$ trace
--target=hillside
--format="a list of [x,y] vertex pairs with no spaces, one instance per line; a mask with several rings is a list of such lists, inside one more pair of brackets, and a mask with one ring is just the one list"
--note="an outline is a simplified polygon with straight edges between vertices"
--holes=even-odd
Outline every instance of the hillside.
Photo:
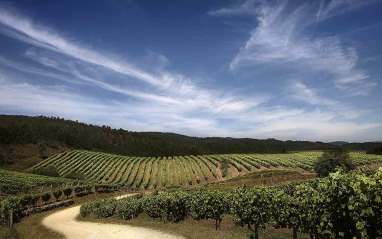
[[[311,170],[313,162],[322,154],[319,152],[307,152],[287,154],[231,154],[209,155],[162,157],[136,157],[115,155],[88,151],[74,150],[76,151],[65,152],[51,157],[29,169],[28,172],[32,172],[35,169],[42,168],[52,165],[56,166],[61,176],[63,176],[73,171],[76,171],[84,174],[87,180],[97,183],[117,184],[129,188],[141,188],[150,189],[180,186],[187,187],[192,186],[203,185],[207,183],[214,183],[257,172],[265,173],[271,170],[306,172]],[[355,153],[351,153],[352,160],[357,165],[382,162],[382,156]],[[228,167],[221,167],[226,163]]]
[[0,115],[0,145],[34,144],[43,141],[54,147],[61,146],[70,147],[76,149],[81,149],[133,156],[165,156],[196,155],[230,153],[284,153],[290,150],[319,150],[331,147],[331,145],[319,142],[297,141],[282,141],[273,139],[261,140],[246,138],[230,138],[210,137],[204,138],[187,136],[171,133],[149,132],[134,132],[121,129],[113,129],[107,126],[97,126],[64,119],[57,117],[45,117],[41,116],[37,117]]

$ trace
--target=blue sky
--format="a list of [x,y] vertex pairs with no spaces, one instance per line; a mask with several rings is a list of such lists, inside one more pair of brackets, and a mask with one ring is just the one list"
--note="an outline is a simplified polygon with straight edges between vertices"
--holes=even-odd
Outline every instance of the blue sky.
[[172,132],[194,136],[246,137],[330,141],[336,140],[357,141],[371,141],[382,140],[382,67],[382,1],[367,0],[278,1],[250,0],[136,1],[130,0],[44,1],[0,1],[0,114],[13,114],[57,116],[89,123],[136,131],[151,131]]

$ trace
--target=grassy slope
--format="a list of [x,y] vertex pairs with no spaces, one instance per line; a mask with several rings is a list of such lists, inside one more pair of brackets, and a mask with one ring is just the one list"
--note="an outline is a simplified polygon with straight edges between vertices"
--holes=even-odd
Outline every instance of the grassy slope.
[[[12,153],[13,163],[9,164],[4,164],[1,168],[8,170],[14,171],[23,172],[27,169],[43,161],[43,160],[39,155],[38,148],[37,150],[37,145],[33,144],[22,144],[20,145],[15,145],[11,146]],[[46,151],[45,156],[49,157],[61,152],[69,149],[63,146],[58,146],[50,147],[48,146]]]

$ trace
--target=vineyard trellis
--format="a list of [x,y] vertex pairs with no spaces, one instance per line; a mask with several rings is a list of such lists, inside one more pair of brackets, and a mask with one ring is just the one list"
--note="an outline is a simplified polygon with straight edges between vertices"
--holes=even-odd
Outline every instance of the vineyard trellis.
[[[146,189],[160,187],[162,188],[175,186],[175,179],[176,177],[179,185],[188,186],[201,184],[205,182],[211,183],[218,180],[219,162],[227,161],[231,172],[219,179],[224,180],[229,179],[232,175],[237,176],[266,169],[290,168],[311,171],[313,163],[322,154],[315,152],[305,152],[286,154],[232,154],[210,155],[184,156],[164,157],[150,158],[125,156],[79,150],[74,150],[55,155],[32,167],[26,172],[32,172],[33,170],[46,167],[50,165],[55,165],[62,176],[73,171],[77,171],[84,174],[87,180],[97,183],[105,183],[118,185],[130,188],[137,187],[142,187]],[[351,157],[356,165],[382,162],[382,156],[357,153],[350,153]]]

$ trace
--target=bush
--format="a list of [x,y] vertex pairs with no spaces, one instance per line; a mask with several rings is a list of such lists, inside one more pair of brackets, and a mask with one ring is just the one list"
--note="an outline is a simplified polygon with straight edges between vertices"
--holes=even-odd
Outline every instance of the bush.
[[375,150],[372,151],[368,151],[367,153],[369,154],[382,155],[382,146],[379,146],[373,149]]
[[116,213],[118,216],[120,218],[124,220],[131,219],[138,216],[139,212],[140,214],[142,210],[142,204],[139,198],[131,198],[127,199],[123,199],[117,202]]
[[60,196],[61,198],[62,192],[62,191],[58,189],[54,191],[53,194],[57,202],[58,201],[59,201]]
[[55,165],[50,165],[44,168],[33,169],[31,172],[31,173],[41,175],[53,177],[59,177],[60,175],[58,170]]
[[23,209],[21,202],[21,199],[18,197],[9,197],[0,203],[0,224],[4,225],[5,226],[9,224],[9,211],[12,210],[13,212],[13,222],[16,223],[20,221],[22,217],[22,213]]
[[93,211],[93,203],[85,203],[83,204],[82,204],[80,208],[80,212],[81,216],[86,217],[92,213]]
[[46,142],[39,142],[37,145],[38,150],[41,157],[43,157],[47,149],[47,147],[45,143]]
[[31,205],[36,206],[38,201],[39,201],[41,196],[38,194],[32,194],[31,201]]
[[77,180],[84,181],[85,181],[86,178],[84,174],[76,171],[73,171],[63,176],[64,178]]
[[94,208],[94,213],[100,218],[107,218],[113,216],[115,212],[117,204],[117,200],[115,199],[106,199],[102,201],[101,201],[100,205],[96,205],[98,206]]
[[226,177],[227,171],[229,167],[229,164],[228,159],[224,158],[223,158],[220,163],[220,169],[222,173],[222,177]]
[[69,187],[68,187],[64,189],[63,190],[64,195],[67,197],[67,200],[72,193],[73,189]]
[[51,198],[51,194],[48,192],[44,193],[41,195],[41,196],[43,203],[44,203],[48,202]]
[[33,197],[32,195],[25,195],[21,197],[20,200],[21,205],[25,208],[26,207],[30,205],[33,205],[32,201]]
[[338,167],[342,167],[345,172],[354,169],[354,166],[350,158],[350,156],[348,152],[345,148],[340,147],[336,147],[336,148],[330,150],[323,153],[323,154],[313,165],[314,170],[316,171],[319,177],[325,177],[329,175],[330,173],[335,172]]

